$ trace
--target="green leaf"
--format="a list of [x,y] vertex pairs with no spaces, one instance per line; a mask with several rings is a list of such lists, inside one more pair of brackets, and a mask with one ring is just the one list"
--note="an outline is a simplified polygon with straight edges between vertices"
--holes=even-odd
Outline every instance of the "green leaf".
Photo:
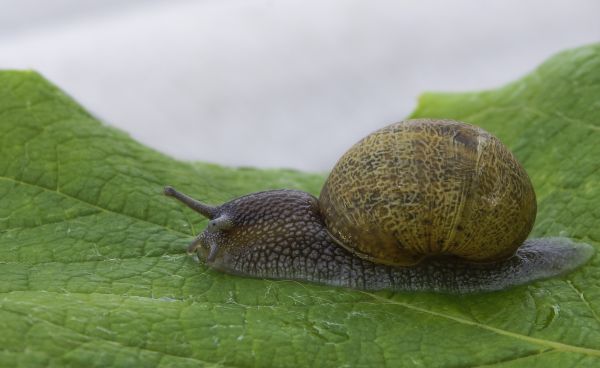
[[[226,275],[206,269],[185,255],[184,248],[205,223],[199,216],[160,194],[166,183],[207,202],[218,203],[252,191],[286,187],[317,193],[325,177],[286,170],[229,169],[208,164],[179,162],[144,147],[117,130],[104,126],[49,82],[33,72],[0,72],[0,347],[0,366],[193,366],[206,365],[239,367],[358,366],[414,366],[579,367],[600,365],[600,256],[570,275],[496,293],[465,296],[418,294],[369,293],[289,281],[256,280]],[[453,118],[480,125],[507,143],[529,171],[538,193],[539,211],[533,235],[564,235],[600,246],[600,44],[558,54],[527,77],[497,90],[462,94],[424,94],[414,116]]]

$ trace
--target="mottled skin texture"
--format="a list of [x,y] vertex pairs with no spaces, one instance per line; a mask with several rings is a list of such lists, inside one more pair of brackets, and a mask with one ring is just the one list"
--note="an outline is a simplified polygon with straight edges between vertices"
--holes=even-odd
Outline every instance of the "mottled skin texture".
[[[359,258],[335,243],[324,226],[315,197],[301,191],[277,190],[256,193],[238,198],[215,208],[214,218],[225,216],[232,226],[225,230],[213,230],[210,225],[189,248],[188,252],[197,252],[211,268],[233,274],[261,278],[298,280],[366,290],[427,291],[450,293],[467,293],[493,291],[568,272],[585,262],[592,254],[592,248],[585,244],[576,244],[564,238],[529,239],[512,258],[489,264],[473,264],[450,257],[427,259],[413,267],[401,267],[378,264]],[[218,250],[212,261],[207,261],[211,243],[218,243]]]
[[411,120],[390,125],[373,133],[356,144],[340,158],[324,185],[319,200],[326,226],[339,244],[366,259],[393,265],[414,265],[430,255],[453,255],[475,262],[489,262],[509,258],[527,237],[534,223],[536,211],[536,200],[532,185],[524,169],[506,147],[497,139],[478,127],[450,120]]

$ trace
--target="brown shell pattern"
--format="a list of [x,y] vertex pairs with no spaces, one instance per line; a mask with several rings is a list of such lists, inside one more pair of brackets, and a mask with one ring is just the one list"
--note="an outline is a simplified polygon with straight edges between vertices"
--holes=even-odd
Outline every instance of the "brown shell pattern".
[[364,138],[341,157],[325,183],[320,196],[320,207],[330,234],[343,246],[364,259],[394,265],[413,265],[429,255],[452,255],[476,262],[490,262],[510,257],[527,237],[534,223],[536,212],[535,194],[529,177],[513,155],[498,139],[478,127],[455,121],[443,120],[409,120],[385,127]]

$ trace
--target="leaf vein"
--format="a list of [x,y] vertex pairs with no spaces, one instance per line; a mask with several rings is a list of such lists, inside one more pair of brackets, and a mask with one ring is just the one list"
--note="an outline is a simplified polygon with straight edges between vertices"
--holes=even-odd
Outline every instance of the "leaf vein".
[[32,183],[27,182],[13,178],[2,176],[0,176],[0,180],[11,182],[22,185],[30,186],[36,188],[41,189],[45,191],[57,193],[57,194],[90,206],[104,212],[110,213],[129,218],[138,221],[150,224],[154,226],[159,226],[171,232],[187,236],[191,236],[190,235],[181,231],[170,228],[165,225],[154,222],[138,217],[115,211],[84,200],[70,195],[63,192],[59,192],[54,189],[49,188]]
[[407,309],[449,320],[462,324],[479,328],[501,335],[537,345],[544,346],[560,351],[565,351],[600,357],[600,350],[596,349],[582,347],[544,339],[529,336],[476,322],[459,317],[443,313],[430,310],[403,302],[390,300],[368,292],[361,292],[372,297],[372,299],[388,304],[401,306]]

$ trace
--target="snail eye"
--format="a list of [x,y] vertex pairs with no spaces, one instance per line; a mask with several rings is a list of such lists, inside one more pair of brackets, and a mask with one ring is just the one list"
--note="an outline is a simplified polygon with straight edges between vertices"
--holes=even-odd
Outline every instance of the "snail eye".
[[208,231],[213,232],[222,231],[230,229],[233,225],[232,221],[230,220],[229,216],[225,215],[220,215],[220,216],[214,219],[209,221],[207,228]]

